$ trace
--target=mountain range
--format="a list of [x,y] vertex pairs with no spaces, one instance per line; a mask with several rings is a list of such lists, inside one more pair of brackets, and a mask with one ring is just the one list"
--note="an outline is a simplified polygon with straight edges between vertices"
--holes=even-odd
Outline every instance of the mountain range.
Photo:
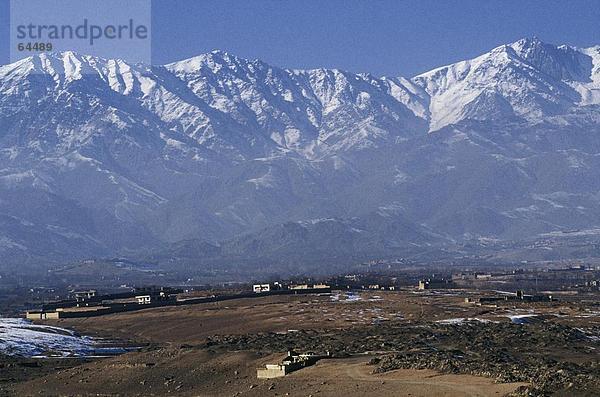
[[547,44],[535,37],[495,48],[478,57],[442,67],[411,78],[373,76],[334,69],[290,70],[216,51],[167,65],[153,66],[68,52],[40,54],[0,67],[0,256],[4,265],[23,263],[53,263],[84,258],[123,255],[167,262],[175,257],[197,266],[206,262],[251,263],[267,266],[272,262],[339,262],[437,250],[474,241],[509,241],[542,238],[549,233],[591,232],[600,224],[600,46],[585,48]]

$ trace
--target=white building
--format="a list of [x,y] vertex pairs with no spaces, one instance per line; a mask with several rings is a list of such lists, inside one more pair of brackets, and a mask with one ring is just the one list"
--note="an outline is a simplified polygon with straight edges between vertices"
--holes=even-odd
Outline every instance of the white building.
[[141,295],[135,297],[139,305],[140,304],[150,304],[151,302],[151,296],[149,295]]
[[253,286],[253,290],[255,293],[268,292],[272,289],[271,288],[270,284],[254,284]]

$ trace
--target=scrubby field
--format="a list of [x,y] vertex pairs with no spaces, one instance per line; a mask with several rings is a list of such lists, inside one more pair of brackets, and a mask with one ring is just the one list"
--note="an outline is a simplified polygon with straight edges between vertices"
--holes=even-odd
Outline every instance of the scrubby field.
[[[52,323],[88,334],[148,343],[144,351],[88,362],[76,362],[53,371],[30,368],[29,376],[1,383],[5,394],[10,395],[229,396],[341,396],[455,396],[546,395],[592,396],[600,393],[599,370],[600,326],[597,308],[593,303],[579,301],[529,304],[519,303],[487,307],[463,303],[467,292],[459,291],[444,293],[402,291],[337,293],[318,296],[275,296],[180,307],[161,308],[86,319],[64,319]],[[287,348],[318,353],[330,351],[334,358],[321,360],[315,365],[275,380],[257,380],[257,366],[280,361]]]

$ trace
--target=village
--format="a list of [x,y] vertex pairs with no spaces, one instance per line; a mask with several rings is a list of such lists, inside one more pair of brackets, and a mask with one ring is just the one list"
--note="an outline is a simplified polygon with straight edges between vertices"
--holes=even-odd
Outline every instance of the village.
[[[463,376],[475,376],[493,394],[521,390],[522,395],[542,395],[572,383],[578,387],[589,387],[591,381],[574,377],[576,372],[593,374],[600,317],[598,281],[600,268],[567,264],[536,269],[507,268],[485,269],[382,269],[319,278],[301,277],[259,279],[249,283],[229,283],[217,285],[172,284],[160,286],[123,286],[88,288],[70,285],[66,289],[31,289],[38,296],[46,290],[48,298],[26,304],[23,317],[36,324],[117,341],[126,341],[125,346],[142,346],[128,354],[89,361],[66,361],[15,359],[28,367],[18,366],[6,373],[26,383],[8,383],[18,393],[29,395],[42,386],[66,391],[74,382],[88,393],[107,392],[106,386],[96,384],[81,368],[89,368],[141,392],[151,385],[156,394],[165,395],[174,390],[191,395],[200,390],[209,395],[233,395],[244,389],[251,395],[292,395],[306,388],[303,379],[314,383],[309,393],[331,393],[339,382],[356,382],[363,393],[371,394],[372,379],[380,379],[390,386],[378,388],[391,396],[396,387],[407,387],[418,395],[418,388],[410,389],[415,374],[401,371],[434,371],[440,379],[429,386],[443,394],[446,376],[459,376],[458,385],[465,382]],[[197,377],[188,378],[201,362],[221,381],[218,387]],[[63,366],[62,375],[47,375],[38,381],[34,378],[49,365]],[[560,368],[561,359],[577,360],[577,369]],[[560,378],[549,378],[546,374],[564,370]],[[221,373],[224,364],[232,361],[238,363]],[[347,372],[360,378],[338,378]],[[129,383],[142,377],[144,385]],[[126,372],[113,373],[114,367]]]
[[254,284],[251,292],[227,293],[216,295],[204,295],[198,296],[188,289],[184,290],[180,288],[151,286],[147,287],[137,287],[128,292],[124,292],[104,295],[98,295],[96,290],[71,290],[69,299],[54,302],[44,303],[39,310],[31,310],[26,312],[25,317],[30,320],[44,320],[64,318],[93,317],[102,315],[148,309],[157,307],[190,305],[270,295],[329,293],[332,287],[324,284],[316,284],[312,285],[304,284],[283,285],[277,282],[272,284]]
[[[294,294],[321,294],[336,291],[362,291],[366,290],[389,291],[445,291],[453,295],[462,294],[465,302],[482,304],[517,301],[526,302],[549,302],[587,292],[600,291],[600,267],[576,265],[529,270],[519,269],[499,269],[494,272],[464,271],[449,273],[411,273],[391,274],[387,272],[372,272],[360,274],[348,274],[318,280],[303,278],[246,284],[225,284],[221,286],[155,286],[123,287],[104,294],[95,289],[70,289],[65,299],[41,302],[37,307],[26,311],[25,318],[32,320],[44,320],[64,318],[92,317],[116,313],[141,310],[158,307],[190,305],[264,296]],[[539,290],[538,285],[544,285],[544,290]]]

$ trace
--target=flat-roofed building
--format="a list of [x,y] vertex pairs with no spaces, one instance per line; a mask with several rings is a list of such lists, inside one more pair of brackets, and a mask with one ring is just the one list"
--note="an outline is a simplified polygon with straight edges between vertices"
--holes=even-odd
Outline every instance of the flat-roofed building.
[[290,285],[289,288],[290,290],[294,290],[309,289],[309,288],[308,284],[301,284],[297,285]]
[[270,284],[254,284],[253,287],[253,292],[257,293],[268,292],[272,289],[271,288]]
[[135,300],[136,298],[138,304],[150,304],[152,300],[151,296],[149,295],[140,295],[135,297]]
[[89,290],[73,291],[71,293],[72,298],[73,298],[78,302],[87,300],[96,296],[97,291],[93,289]]
[[34,311],[27,311],[26,316],[27,319],[32,320],[42,320],[55,319],[59,319],[60,315],[60,313],[55,311],[54,312]]

